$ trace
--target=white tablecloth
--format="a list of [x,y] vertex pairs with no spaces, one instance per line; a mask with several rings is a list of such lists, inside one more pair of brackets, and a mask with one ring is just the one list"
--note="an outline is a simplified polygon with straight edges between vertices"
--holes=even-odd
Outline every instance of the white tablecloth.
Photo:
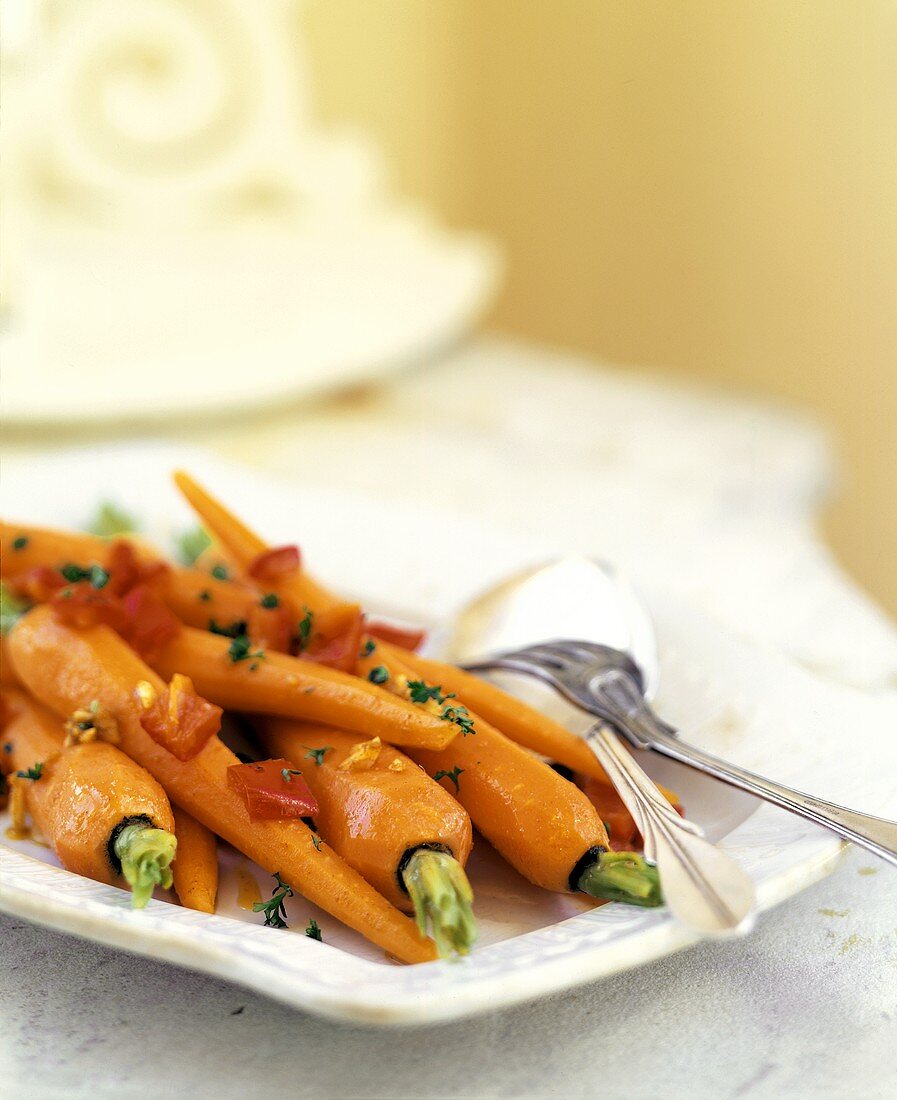
[[[229,985],[8,920],[2,920],[0,1096],[73,1096],[546,1097],[885,1097],[897,1081],[897,873],[852,850],[835,875],[765,916],[749,939],[710,944],[557,998],[471,1021],[419,1031],[375,1032],[315,1020]],[[166,435],[200,443],[279,475],[398,500],[434,499],[525,535],[537,526],[558,548],[588,550],[624,563],[637,578],[681,593],[723,622],[816,671],[883,698],[897,690],[897,633],[849,582],[813,535],[813,514],[830,480],[828,449],[821,431],[783,411],[670,388],[646,377],[585,367],[568,357],[493,338],[463,349],[428,369],[309,408],[289,408],[243,421],[174,427]],[[60,437],[31,435],[6,443],[22,452],[58,443]]]

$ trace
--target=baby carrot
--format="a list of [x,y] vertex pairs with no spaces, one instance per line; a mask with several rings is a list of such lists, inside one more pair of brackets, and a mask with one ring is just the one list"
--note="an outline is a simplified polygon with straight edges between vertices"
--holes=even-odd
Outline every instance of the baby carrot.
[[335,729],[276,718],[258,720],[257,728],[270,755],[294,760],[320,807],[314,821],[324,840],[393,904],[403,909],[414,908],[422,932],[429,922],[441,954],[467,953],[476,934],[471,906],[472,892],[463,870],[472,844],[471,823],[466,811],[414,762],[394,748]]
[[[656,870],[637,854],[609,852],[609,838],[598,814],[584,793],[523,747],[510,740],[472,711],[467,713],[473,729],[458,736],[444,751],[408,750],[408,754],[449,789],[468,812],[477,828],[520,873],[538,886],[555,891],[580,890],[598,898],[651,906],[661,903]],[[443,707],[447,698],[437,686],[418,680],[403,655],[391,658],[388,666],[378,663],[388,676],[384,683],[397,693],[421,699],[420,705]],[[376,651],[361,657],[359,668],[381,660],[382,654]]]
[[441,749],[452,741],[458,727],[418,708],[370,682],[330,668],[276,652],[255,650],[245,636],[233,639],[184,627],[153,657],[153,668],[167,680],[177,672],[190,677],[199,694],[223,708],[299,718],[336,726],[396,744]]
[[[64,746],[64,731],[59,718],[26,696],[17,693],[13,703],[13,717],[4,729],[4,741],[12,746],[12,764],[19,769],[15,778],[15,792],[23,791],[29,813],[66,869],[102,882],[120,886],[123,877],[131,887],[133,907],[145,907],[155,885],[171,886],[170,864],[176,849],[174,821],[168,800],[160,784],[118,748],[99,739]],[[84,717],[80,725],[88,725],[90,718]]]
[[317,850],[310,830],[299,820],[251,821],[244,801],[228,782],[228,768],[239,763],[237,757],[215,736],[191,760],[181,761],[152,739],[140,722],[145,698],[165,692],[166,684],[113,632],[103,625],[77,630],[59,622],[48,605],[34,608],[20,619],[8,637],[15,671],[28,688],[62,716],[92,700],[116,719],[123,750],[161,782],[171,798],[203,824],[272,874],[278,872],[292,887],[379,946],[406,962],[430,961],[436,957],[434,944],[422,937],[411,920],[396,910],[328,847]]
[[214,913],[218,887],[217,841],[214,833],[179,806],[173,805],[173,809],[177,847],[177,853],[172,867],[174,888],[182,905],[201,912]]
[[[260,556],[268,552],[269,548],[265,542],[187,474],[178,470],[174,475],[174,481],[203,524],[245,573]],[[314,581],[302,568],[279,579],[277,590],[297,607],[308,607],[319,613],[334,610],[344,605],[344,601],[337,599]]]

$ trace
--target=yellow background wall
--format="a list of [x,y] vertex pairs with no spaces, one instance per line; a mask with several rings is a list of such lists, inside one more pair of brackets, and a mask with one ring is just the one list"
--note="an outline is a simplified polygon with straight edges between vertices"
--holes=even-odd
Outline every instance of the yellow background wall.
[[392,157],[400,190],[433,206],[452,224],[481,228],[503,239],[510,273],[492,321],[503,329],[626,364],[644,364],[736,391],[745,389],[786,399],[823,415],[840,446],[845,478],[825,524],[842,559],[891,609],[897,611],[897,119],[897,4],[890,0],[669,0],[313,0],[299,11],[324,121],[362,124]]

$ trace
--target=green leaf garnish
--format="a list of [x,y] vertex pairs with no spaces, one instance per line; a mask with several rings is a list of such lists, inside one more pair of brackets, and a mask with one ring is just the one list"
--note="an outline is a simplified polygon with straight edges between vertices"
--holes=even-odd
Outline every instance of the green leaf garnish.
[[92,519],[86,526],[86,530],[93,534],[104,537],[109,537],[136,532],[140,527],[133,515],[129,513],[113,502],[107,501],[100,504]]
[[459,776],[465,771],[456,764],[451,771],[445,770],[438,770],[433,777],[436,782],[443,778],[447,778],[452,781],[456,789],[456,793],[460,792]]
[[413,703],[424,704],[431,699],[438,703],[442,703],[451,698],[455,698],[455,693],[443,694],[440,685],[428,685],[424,680],[408,680],[409,698]]
[[376,645],[373,639],[368,638],[358,656],[362,658],[369,656],[374,652]]
[[[304,758],[308,758],[313,759],[316,765],[320,767],[322,765],[324,756],[328,751],[332,751],[332,746],[325,746],[320,748],[309,748],[309,751],[306,753]],[[309,746],[303,746],[307,748]]]
[[297,630],[297,634],[295,639],[297,647],[300,652],[307,648],[309,642],[311,637],[313,626],[314,614],[306,605],[304,618],[298,623]]
[[292,782],[292,775],[300,775],[302,774],[301,770],[283,768],[281,771],[281,776],[285,782]]
[[264,595],[263,595],[260,601],[260,606],[266,609],[271,609],[279,607],[279,597],[274,593],[269,593]]
[[227,652],[232,663],[237,663],[241,661],[253,659],[265,659],[265,652],[261,650],[254,652],[251,651],[251,641],[248,635],[244,634],[240,634],[233,638]]
[[389,671],[385,666],[379,665],[369,671],[368,676],[369,681],[377,685],[381,685],[385,683],[389,680]]
[[314,918],[310,919],[305,931],[306,936],[323,943],[322,931]]
[[314,846],[317,851],[321,851],[323,842],[320,836],[316,833],[312,831],[311,835]]
[[218,624],[216,619],[210,619],[208,628],[209,632],[222,636],[236,638],[247,633],[247,623],[243,620],[239,620],[225,626]]
[[224,581],[228,580],[230,575],[227,567],[223,564],[219,563],[211,569],[211,576],[216,579]]
[[33,766],[26,770],[20,770],[16,773],[18,778],[26,779],[34,781],[38,781],[41,777],[43,769],[43,762],[36,762]]
[[19,551],[23,549],[28,545],[29,539],[28,537],[23,535],[15,538],[12,543],[12,547],[14,551]]
[[178,557],[184,565],[193,566],[199,558],[211,544],[212,540],[202,528],[197,526],[182,533],[176,538],[176,548]]
[[270,927],[281,929],[287,929],[286,914],[284,903],[286,898],[294,895],[292,888],[283,881],[279,872],[275,872],[274,876],[276,885],[269,900],[265,902],[261,901],[253,904],[252,908],[254,912],[264,913],[264,925]]
[[443,720],[451,722],[459,726],[463,736],[476,733],[473,721],[469,716],[468,710],[462,706],[453,706],[449,705],[443,710],[440,716]]

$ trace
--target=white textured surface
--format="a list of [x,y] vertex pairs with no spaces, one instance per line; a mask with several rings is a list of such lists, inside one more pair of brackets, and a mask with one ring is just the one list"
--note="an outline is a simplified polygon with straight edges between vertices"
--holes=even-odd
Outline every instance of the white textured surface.
[[[885,1096],[895,1077],[895,874],[859,875],[872,861],[854,854],[836,876],[770,915],[748,941],[705,946],[563,997],[480,1020],[407,1035],[368,1033],[320,1023],[208,980],[9,923],[3,928],[4,978],[14,984],[0,1038],[17,1095],[180,1095],[188,1091],[244,1096],[270,1084],[308,1096],[777,1096]],[[520,532],[616,558],[643,579],[680,592],[729,626],[824,673],[864,686],[869,708],[893,706],[897,642],[889,624],[843,577],[811,535],[811,512],[827,482],[827,453],[817,433],[777,413],[670,392],[616,373],[588,373],[563,358],[497,341],[475,346],[430,374],[409,376],[385,391],[303,413],[291,409],[267,420],[190,432],[192,438],[301,482],[377,491],[388,498],[441,500]],[[156,1070],[160,1051],[170,1052],[165,1085]]]

